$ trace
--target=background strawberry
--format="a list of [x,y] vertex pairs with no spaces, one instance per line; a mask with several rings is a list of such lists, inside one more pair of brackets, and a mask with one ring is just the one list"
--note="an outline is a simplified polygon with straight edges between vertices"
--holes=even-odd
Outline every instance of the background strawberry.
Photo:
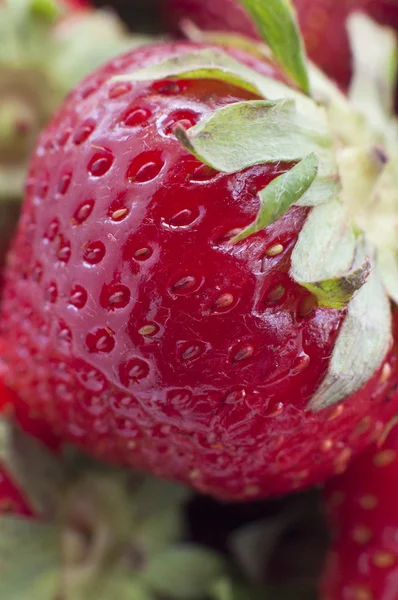
[[[318,307],[314,297],[288,275],[291,254],[309,210],[295,206],[276,222],[235,247],[228,244],[232,234],[252,221],[258,210],[257,193],[288,167],[282,163],[255,166],[231,175],[220,174],[201,163],[183,148],[173,133],[176,123],[188,128],[214,109],[256,96],[224,81],[198,79],[134,83],[109,81],[116,75],[207,47],[177,42],[140,49],[110,63],[77,86],[41,137],[30,166],[25,207],[10,260],[2,314],[2,335],[6,341],[7,381],[33,410],[45,418],[54,433],[104,458],[191,483],[201,490],[224,498],[245,499],[281,493],[317,482],[347,466],[350,457],[374,439],[392,415],[397,349],[393,349],[371,380],[348,400],[319,412],[307,411],[307,404],[325,375],[346,310]],[[270,66],[235,48],[228,53],[274,78],[282,76]]]
[[[333,0],[293,0],[298,16],[303,35],[310,58],[330,76],[346,88],[349,82],[352,70],[350,47],[345,23],[348,16],[353,10],[360,10],[365,12],[382,24],[398,29],[398,7],[395,0],[341,0],[337,2]],[[237,0],[162,0],[168,22],[169,22],[177,32],[182,18],[189,18],[199,27],[205,30],[232,31],[251,37],[258,38],[258,34],[250,18]]]
[[398,427],[394,425],[386,440],[364,452],[352,465],[344,475],[331,481],[326,488],[326,500],[335,539],[327,564],[322,583],[322,597],[326,600],[389,600],[396,597],[398,592],[398,516],[397,509],[398,491],[395,483],[398,476]]

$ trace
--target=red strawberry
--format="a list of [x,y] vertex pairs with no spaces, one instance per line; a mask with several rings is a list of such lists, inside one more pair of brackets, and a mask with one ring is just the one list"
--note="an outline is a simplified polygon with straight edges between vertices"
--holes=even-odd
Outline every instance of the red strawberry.
[[[144,48],[118,58],[92,75],[74,90],[41,137],[32,159],[23,214],[9,263],[2,315],[2,334],[7,343],[8,383],[65,440],[75,442],[98,456],[191,483],[203,491],[229,499],[244,499],[281,493],[314,483],[344,469],[352,456],[370,442],[394,412],[397,348],[390,349],[390,309],[384,290],[378,282],[379,267],[369,276],[369,258],[362,254],[361,239],[347,223],[343,207],[333,194],[341,174],[332,167],[324,182],[310,165],[315,155],[289,162],[309,146],[318,149],[318,138],[333,165],[334,148],[332,132],[317,131],[314,144],[308,136],[314,115],[324,114],[311,99],[278,82],[283,73],[242,50],[186,43],[170,43]],[[326,188],[333,196],[315,209],[296,205],[247,235],[246,228],[260,218],[258,192],[285,200],[289,189],[295,190],[289,206],[306,191],[318,202]],[[308,124],[290,147],[289,102],[260,100],[266,86],[272,98],[293,95]],[[207,118],[218,123],[218,133],[205,132],[197,139],[214,145],[214,168],[194,157],[196,122],[206,128]],[[258,130],[260,154],[272,140],[276,159],[250,161]],[[278,125],[270,136],[252,123],[258,113],[267,121],[269,106]],[[316,247],[314,262],[327,279],[307,278],[306,257]],[[245,161],[248,152],[250,167],[220,168],[218,160]],[[236,146],[222,136],[230,134],[241,136],[241,126],[249,129]],[[328,260],[337,253],[346,262],[336,270]],[[285,159],[281,160],[275,135],[282,135]],[[313,175],[307,186],[307,171],[300,171],[298,189],[294,174],[305,166]],[[372,160],[384,174],[384,159],[372,154]],[[114,76],[127,73],[129,81],[116,81]],[[358,255],[362,266],[350,270]],[[174,70],[185,75],[163,78]],[[327,168],[320,157],[319,174]],[[227,153],[217,146],[226,143]],[[323,245],[330,237],[331,249]],[[321,189],[310,186],[322,182]]]
[[6,471],[0,466],[0,515],[4,515],[5,513],[15,515],[27,517],[32,517],[34,514],[28,500],[24,497],[22,493],[14,483]]
[[330,513],[335,539],[323,577],[322,590],[324,600],[392,600],[398,597],[398,490],[396,483],[398,476],[398,426],[394,425],[384,444],[372,447],[366,451],[356,460],[345,474],[331,481],[326,488],[326,501]]
[[74,10],[79,10],[83,9],[87,10],[92,8],[92,3],[87,0],[61,0],[61,3]]
[[[348,16],[353,10],[360,10],[365,12],[382,24],[398,29],[398,6],[395,0],[319,0],[293,0],[298,16],[309,55],[326,73],[345,87],[348,85],[351,73],[351,60],[349,43],[345,23]],[[258,38],[258,33],[250,18],[237,0],[163,0],[166,9],[165,14],[177,31],[182,18],[190,18],[198,27],[208,30],[222,31],[229,30],[251,37]]]

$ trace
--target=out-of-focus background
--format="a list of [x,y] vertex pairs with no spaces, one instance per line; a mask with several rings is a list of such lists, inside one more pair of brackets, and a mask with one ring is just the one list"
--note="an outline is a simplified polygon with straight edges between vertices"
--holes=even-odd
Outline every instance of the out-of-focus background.
[[148,33],[158,33],[162,31],[160,4],[159,0],[97,0],[92,3],[98,7],[112,6],[133,31],[142,31]]

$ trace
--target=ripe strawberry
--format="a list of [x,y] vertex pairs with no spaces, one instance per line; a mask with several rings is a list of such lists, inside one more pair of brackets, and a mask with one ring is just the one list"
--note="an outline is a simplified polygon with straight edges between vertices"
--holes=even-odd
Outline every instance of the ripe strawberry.
[[326,600],[391,600],[398,596],[398,514],[397,510],[398,490],[395,484],[398,476],[398,426],[394,425],[384,444],[371,447],[356,460],[345,474],[331,481],[326,488],[326,501],[330,513],[335,539],[326,567],[322,583],[322,597]]
[[0,464],[0,515],[9,514],[27,517],[32,517],[34,513],[28,500],[23,495],[19,488],[15,484],[7,472]]
[[[348,224],[344,206],[336,197],[348,182],[352,193],[355,172],[362,185],[361,165],[335,171],[333,132],[323,131],[323,112],[312,99],[280,83],[285,72],[240,49],[188,43],[170,43],[139,49],[109,63],[75,89],[40,138],[30,166],[24,210],[9,263],[1,320],[8,369],[6,381],[58,436],[104,458],[190,483],[201,490],[228,499],[244,499],[277,494],[318,482],[346,467],[352,455],[371,442],[396,409],[397,348],[391,346],[389,301],[378,279],[379,265],[369,275],[370,250],[362,254],[362,238]],[[286,101],[263,101],[263,96],[278,98],[294,96],[304,129],[288,125],[293,104]],[[378,147],[368,158],[384,177],[392,165]],[[253,128],[253,110],[275,119],[275,130],[262,132],[262,116]],[[264,194],[264,206],[278,213],[265,224],[257,193]],[[309,147],[320,153],[319,172],[311,166],[315,154],[300,158]],[[253,149],[276,151],[269,159],[251,159]],[[375,221],[360,214],[376,244]],[[219,160],[242,162],[247,166],[219,167]],[[387,239],[390,217],[382,230],[380,250]],[[371,187],[358,195],[364,208]],[[194,123],[206,129],[196,139]],[[291,206],[306,193],[304,206]],[[216,120],[216,134],[205,128]],[[349,157],[362,149],[348,146]],[[377,211],[383,212],[383,189]],[[314,139],[307,135],[319,126]],[[201,139],[206,147],[194,149]],[[213,149],[213,160],[204,157]],[[361,135],[367,129],[361,119]]]
[[[354,10],[364,11],[379,22],[394,28],[398,30],[398,8],[395,0],[341,0],[337,2],[333,0],[293,0],[298,16],[309,56],[331,77],[340,83],[343,87],[347,87],[351,76],[351,56],[347,32],[345,23],[348,16]],[[205,30],[223,31],[228,30],[251,37],[258,38],[258,33],[250,18],[237,0],[163,0],[165,7],[165,15],[176,31],[182,19],[189,18],[199,27]]]

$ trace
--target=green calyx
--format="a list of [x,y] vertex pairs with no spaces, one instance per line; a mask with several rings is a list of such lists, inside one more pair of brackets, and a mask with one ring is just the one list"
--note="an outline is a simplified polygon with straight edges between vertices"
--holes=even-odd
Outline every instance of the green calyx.
[[[252,92],[257,99],[226,106],[215,111],[188,130],[177,126],[175,133],[182,145],[202,162],[223,173],[234,173],[253,165],[271,163],[289,163],[291,169],[277,177],[259,194],[259,210],[256,218],[231,240],[230,244],[244,244],[248,238],[277,220],[293,205],[312,207],[292,253],[290,274],[292,279],[312,292],[319,306],[346,311],[327,374],[309,405],[314,411],[332,405],[358,390],[382,364],[391,341],[391,322],[389,299],[398,300],[398,128],[392,113],[397,61],[395,36],[363,15],[353,14],[348,25],[352,43],[355,71],[349,99],[314,65],[307,61],[290,0],[240,0],[252,17],[266,44],[223,34],[203,34],[192,25],[187,26],[186,31],[193,39],[221,43],[220,50],[206,49],[180,55],[118,78],[132,81],[183,78],[222,80]],[[294,87],[264,76],[229,56],[221,47],[229,43],[280,65],[286,79],[294,83]]]
[[64,600],[159,600],[166,598],[173,600],[203,600],[210,597],[219,579],[229,578],[230,574],[224,558],[212,550],[184,541],[183,506],[191,494],[186,488],[137,473],[103,465],[70,451],[60,455],[51,455],[40,443],[3,421],[0,425],[0,461],[34,509],[37,518],[24,519],[6,515],[0,516],[0,597],[9,600],[53,600],[58,597]]

